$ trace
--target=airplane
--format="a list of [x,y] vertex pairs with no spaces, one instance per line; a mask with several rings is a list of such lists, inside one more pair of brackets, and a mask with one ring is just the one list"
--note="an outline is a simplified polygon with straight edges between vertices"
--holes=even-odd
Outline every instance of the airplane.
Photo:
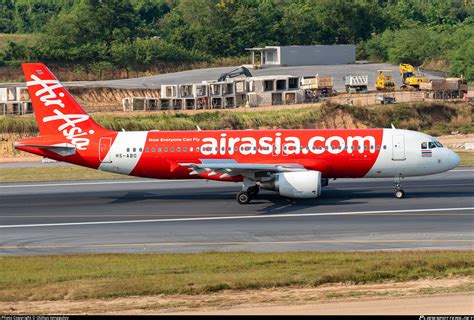
[[328,185],[329,179],[346,178],[394,178],[395,198],[404,198],[401,180],[406,177],[429,175],[443,172],[459,166],[459,156],[429,135],[413,131],[392,128],[362,129],[241,130],[139,131],[124,131],[118,132],[106,129],[95,122],[74,99],[43,63],[27,63],[22,65],[38,126],[40,135],[15,142],[14,148],[55,160],[109,172],[140,177],[163,179],[203,179],[242,183],[242,190],[236,196],[238,204],[248,204],[262,189],[276,191],[282,196],[292,198],[318,198],[321,194],[321,188]]

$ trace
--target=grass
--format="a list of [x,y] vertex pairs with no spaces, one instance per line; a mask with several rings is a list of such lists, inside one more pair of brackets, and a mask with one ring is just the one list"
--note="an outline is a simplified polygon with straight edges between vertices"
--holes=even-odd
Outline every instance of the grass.
[[51,167],[44,167],[40,168],[36,167],[10,167],[0,168],[0,182],[6,183],[7,182],[23,182],[46,181],[84,180],[95,180],[116,179],[133,178],[128,176],[95,170],[93,169],[76,166],[53,166]]
[[0,33],[0,52],[6,51],[5,50],[9,47],[8,46],[9,41],[15,42],[19,44],[25,44],[25,43],[37,41],[38,36],[35,34],[10,34]]
[[460,165],[463,166],[474,166],[474,152],[457,152],[457,153],[460,157]]
[[109,298],[125,297],[139,295],[204,294],[229,289],[240,290],[296,286],[316,286],[333,283],[353,283],[357,284],[376,283],[456,276],[474,276],[473,251],[412,251],[410,252],[309,252],[263,253],[236,252],[220,253],[195,253],[177,254],[173,253],[147,254],[104,254],[37,256],[0,256],[0,301],[47,300]]

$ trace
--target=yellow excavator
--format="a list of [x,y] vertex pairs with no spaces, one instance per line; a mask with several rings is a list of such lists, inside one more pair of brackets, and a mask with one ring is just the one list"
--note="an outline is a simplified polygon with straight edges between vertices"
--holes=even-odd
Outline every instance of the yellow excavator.
[[377,76],[375,84],[377,90],[380,91],[393,91],[397,88],[396,87],[391,74],[391,70],[378,70],[377,72]]
[[422,77],[419,76],[415,74],[415,69],[412,65],[408,64],[400,64],[399,66],[400,72],[402,76],[403,85],[401,87],[402,90],[419,90],[419,86],[421,82],[428,82],[428,78]]

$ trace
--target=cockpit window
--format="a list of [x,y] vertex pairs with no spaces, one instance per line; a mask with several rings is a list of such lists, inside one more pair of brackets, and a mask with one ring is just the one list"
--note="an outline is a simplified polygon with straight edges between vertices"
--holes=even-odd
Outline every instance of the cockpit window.
[[436,146],[441,148],[444,146],[438,141],[436,141],[434,142]]
[[421,147],[423,149],[427,149],[427,142],[422,142]]
[[435,142],[429,142],[429,148],[431,149],[432,148],[436,148],[437,146],[433,143]]

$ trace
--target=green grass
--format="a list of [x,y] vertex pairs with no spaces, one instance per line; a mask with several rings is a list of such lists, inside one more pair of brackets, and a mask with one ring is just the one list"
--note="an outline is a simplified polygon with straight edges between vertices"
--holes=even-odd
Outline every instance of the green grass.
[[84,180],[96,180],[133,178],[129,176],[105,172],[77,166],[55,166],[51,167],[12,167],[0,168],[0,182],[23,182],[46,181]]
[[37,41],[38,36],[35,34],[10,34],[0,33],[0,52],[1,52],[5,51],[8,47],[8,42],[11,41],[21,44],[29,43]]
[[406,281],[424,278],[474,275],[473,251],[412,251],[410,252],[315,252],[259,253],[238,252],[232,253],[146,254],[109,254],[0,257],[0,301],[43,300],[79,299],[124,297],[133,295],[184,294],[201,294],[230,289],[241,290],[293,286],[318,286],[323,284],[349,282],[358,284],[365,283],[377,283],[391,281]]
[[460,165],[463,166],[474,166],[474,152],[457,152],[457,153],[460,157]]

